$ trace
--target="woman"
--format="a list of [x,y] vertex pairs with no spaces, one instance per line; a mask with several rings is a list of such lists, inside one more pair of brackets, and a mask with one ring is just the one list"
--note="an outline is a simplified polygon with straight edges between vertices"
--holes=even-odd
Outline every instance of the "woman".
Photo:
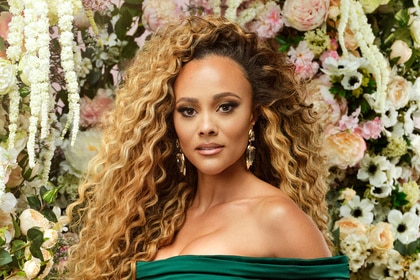
[[[304,93],[294,78],[292,67],[286,63],[284,57],[257,39],[255,34],[245,32],[236,25],[223,19],[191,17],[156,34],[148,41],[127,72],[126,82],[117,94],[116,108],[109,117],[104,133],[103,148],[93,162],[86,181],[80,188],[80,198],[68,211],[80,216],[80,243],[71,249],[70,263],[71,277],[77,279],[194,279],[237,279],[285,279],[289,278],[326,279],[349,279],[345,257],[332,257],[328,247],[331,243],[327,231],[328,214],[325,199],[325,170],[320,156],[319,133],[310,105],[304,103]],[[291,266],[298,268],[287,271]]]

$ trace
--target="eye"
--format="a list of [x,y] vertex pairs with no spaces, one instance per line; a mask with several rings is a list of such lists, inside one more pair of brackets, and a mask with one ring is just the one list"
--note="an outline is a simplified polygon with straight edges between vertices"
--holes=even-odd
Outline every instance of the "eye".
[[176,110],[183,115],[185,117],[192,117],[196,114],[196,110],[194,108],[188,107],[181,107]]
[[229,103],[225,103],[220,105],[218,109],[218,111],[222,112],[223,113],[228,113],[234,110],[238,105],[238,103],[230,102]]

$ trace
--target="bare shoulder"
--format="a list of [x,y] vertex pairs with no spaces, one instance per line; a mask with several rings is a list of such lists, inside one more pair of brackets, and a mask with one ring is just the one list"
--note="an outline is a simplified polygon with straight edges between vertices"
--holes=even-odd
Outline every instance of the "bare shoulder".
[[254,214],[260,229],[259,232],[266,242],[265,246],[267,246],[268,250],[272,250],[271,254],[276,257],[291,258],[317,258],[330,256],[330,252],[323,236],[316,225],[309,216],[304,213],[291,199],[286,196],[283,192],[280,191],[275,194],[262,197],[256,201]]

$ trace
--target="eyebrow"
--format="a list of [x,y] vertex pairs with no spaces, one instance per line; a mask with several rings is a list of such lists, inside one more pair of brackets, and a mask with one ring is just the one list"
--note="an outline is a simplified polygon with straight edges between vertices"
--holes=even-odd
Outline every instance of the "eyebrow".
[[[240,99],[242,98],[238,95],[234,93],[230,92],[224,92],[216,94],[213,96],[213,100],[216,101],[222,98],[227,97],[234,97],[238,99]],[[198,103],[198,99],[196,98],[184,97],[180,97],[176,102],[176,104],[180,102],[181,102]]]

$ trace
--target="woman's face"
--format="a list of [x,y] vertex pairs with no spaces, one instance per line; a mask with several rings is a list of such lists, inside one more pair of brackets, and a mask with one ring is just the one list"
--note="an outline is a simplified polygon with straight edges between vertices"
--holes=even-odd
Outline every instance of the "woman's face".
[[231,59],[221,56],[211,55],[201,59],[195,59],[186,64],[179,74],[174,85],[175,98],[174,123],[182,151],[188,159],[197,169],[199,173],[211,175],[218,174],[234,166],[245,168],[244,154],[248,141],[248,133],[254,124],[255,120],[252,103],[252,89],[240,65]]

